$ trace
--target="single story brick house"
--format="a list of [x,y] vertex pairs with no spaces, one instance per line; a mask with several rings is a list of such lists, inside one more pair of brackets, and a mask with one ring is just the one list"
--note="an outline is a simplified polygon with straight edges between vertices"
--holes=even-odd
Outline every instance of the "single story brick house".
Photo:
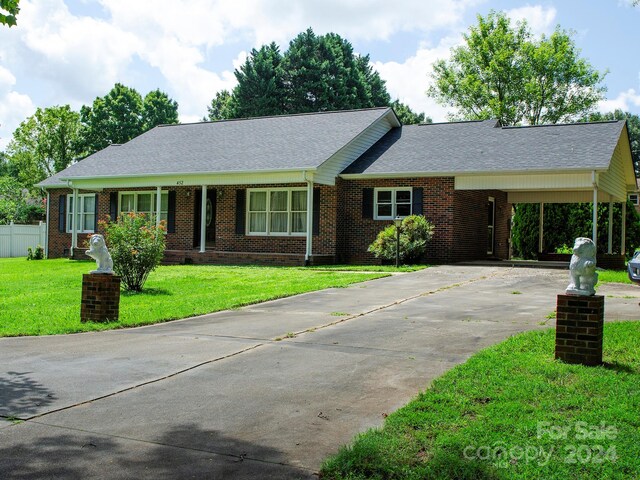
[[624,121],[529,127],[500,127],[495,120],[402,126],[392,108],[367,109],[159,126],[122,145],[112,145],[76,163],[39,184],[47,193],[48,257],[82,255],[84,238],[97,230],[97,219],[129,212],[143,212],[158,220],[167,220],[167,263],[259,263],[292,264],[346,262],[372,263],[377,261],[366,249],[377,234],[397,216],[424,214],[436,227],[426,261],[439,262],[508,257],[512,203],[525,202],[623,201],[636,188],[628,134]]

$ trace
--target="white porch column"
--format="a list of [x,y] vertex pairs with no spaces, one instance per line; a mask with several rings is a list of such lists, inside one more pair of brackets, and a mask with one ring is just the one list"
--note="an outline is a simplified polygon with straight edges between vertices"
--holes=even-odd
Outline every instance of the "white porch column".
[[623,201],[621,207],[622,214],[621,223],[621,254],[624,255],[626,254],[626,211],[627,205],[626,201]]
[[313,220],[313,181],[307,181],[307,223],[306,242],[305,263],[308,263],[312,254]]
[[71,228],[72,233],[71,256],[75,255],[73,250],[77,248],[77,221],[76,214],[78,210],[78,189],[73,188],[73,205],[71,218],[72,220],[72,230]]
[[204,253],[206,249],[206,215],[207,193],[207,186],[202,184],[201,207],[201,223],[200,248],[199,252]]
[[595,170],[592,174],[593,182],[593,193],[592,216],[592,238],[593,242],[597,247],[597,218],[598,196],[598,190],[596,181]]
[[159,227],[161,219],[161,188],[162,187],[158,186],[156,192],[156,205],[155,209],[157,210],[155,212],[156,216],[156,227]]
[[539,241],[538,252],[542,254],[544,247],[544,227],[543,229],[544,223],[544,203],[542,202],[540,203],[539,226]]
[[[49,190],[47,190],[46,207],[46,214],[45,237],[45,255],[47,259],[49,257],[49,253],[48,249],[49,245],[49,234],[50,212],[50,194]],[[97,216],[97,211],[96,214]]]
[[612,254],[613,253],[612,249],[613,235],[613,208],[614,204],[612,199],[610,199],[609,205],[608,228],[608,254]]

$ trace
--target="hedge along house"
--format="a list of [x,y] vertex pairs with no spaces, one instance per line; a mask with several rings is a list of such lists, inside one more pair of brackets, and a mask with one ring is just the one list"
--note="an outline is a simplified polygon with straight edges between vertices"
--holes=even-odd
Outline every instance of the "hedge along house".
[[376,261],[366,250],[377,234],[397,216],[424,214],[436,228],[426,261],[439,262],[508,257],[511,202],[624,201],[635,184],[628,135],[623,121],[538,127],[499,128],[495,121],[488,121],[402,126],[391,108],[368,109],[159,126],[122,145],[111,145],[40,183],[47,192],[48,257],[72,256],[82,258],[82,239],[97,230],[97,219],[129,212],[142,212],[168,225],[166,261],[170,263],[260,263],[290,264]]

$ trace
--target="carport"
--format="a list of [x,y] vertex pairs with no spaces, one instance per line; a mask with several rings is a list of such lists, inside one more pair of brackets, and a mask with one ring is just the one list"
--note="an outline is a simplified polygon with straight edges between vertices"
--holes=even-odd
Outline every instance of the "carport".
[[[507,192],[509,204],[536,203],[540,205],[538,253],[544,252],[544,205],[550,203],[576,203],[591,202],[593,215],[592,240],[596,243],[598,230],[597,209],[599,203],[609,203],[608,236],[607,254],[614,255],[613,234],[613,207],[615,203],[621,203],[622,221],[621,243],[616,258],[623,261],[625,252],[625,232],[626,204],[629,193],[637,192],[636,182],[626,121],[614,121],[550,126],[502,127],[503,145],[499,157],[503,166],[512,165],[513,169],[455,175],[455,188],[461,190],[499,190]],[[519,154],[508,159],[511,149]]]

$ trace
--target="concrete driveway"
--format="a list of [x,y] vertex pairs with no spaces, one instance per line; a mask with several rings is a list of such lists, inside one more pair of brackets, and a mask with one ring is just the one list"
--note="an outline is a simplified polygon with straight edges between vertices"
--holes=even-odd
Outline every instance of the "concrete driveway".
[[[546,316],[554,310],[556,297],[567,285],[567,271],[469,266],[444,266],[335,289],[331,289],[171,323],[126,330],[62,336],[0,339],[0,416],[0,478],[313,478],[324,458],[361,431],[382,424],[384,417],[427,387],[430,381],[481,349],[518,332],[554,326]],[[606,296],[606,320],[640,319],[638,286],[604,286],[598,292]]]

